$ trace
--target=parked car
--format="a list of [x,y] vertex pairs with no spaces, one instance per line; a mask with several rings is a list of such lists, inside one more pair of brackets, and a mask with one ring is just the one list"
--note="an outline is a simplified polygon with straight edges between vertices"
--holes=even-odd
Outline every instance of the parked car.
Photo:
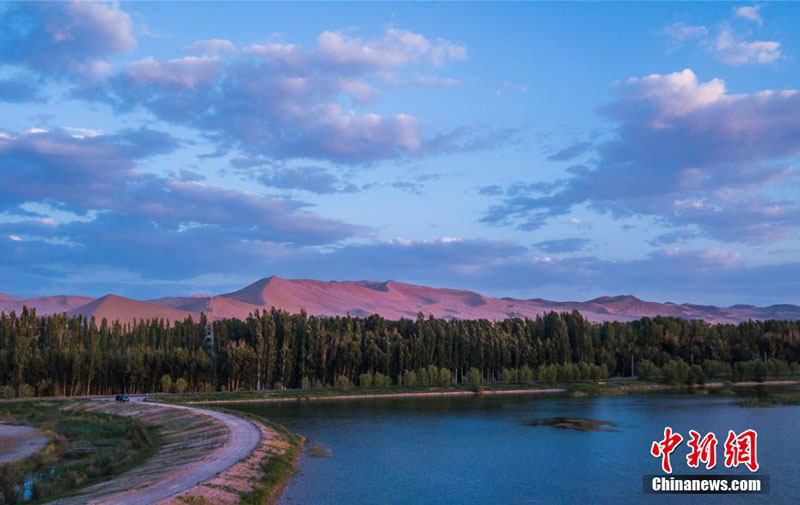
[[130,400],[128,396],[123,394],[118,394],[115,398],[116,401],[119,402],[129,402]]

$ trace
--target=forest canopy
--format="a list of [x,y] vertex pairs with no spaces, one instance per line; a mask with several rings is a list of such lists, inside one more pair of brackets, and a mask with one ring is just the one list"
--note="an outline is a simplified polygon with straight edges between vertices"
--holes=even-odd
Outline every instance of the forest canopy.
[[365,318],[345,317],[316,317],[273,310],[254,313],[245,320],[228,319],[213,322],[214,340],[212,348],[203,348],[207,321],[190,319],[170,325],[160,319],[127,325],[64,315],[39,316],[24,308],[21,314],[2,314],[0,328],[0,394],[5,397],[43,395],[65,396],[91,394],[172,392],[253,389],[406,385],[411,386],[443,386],[471,382],[525,382],[534,379],[547,383],[598,380],[611,376],[634,376],[674,383],[702,382],[707,377],[727,377],[736,380],[787,374],[800,371],[800,321],[749,321],[734,325],[713,325],[700,321],[657,317],[628,322],[590,323],[578,313],[549,313],[535,319],[479,320],[448,320],[427,318],[388,320],[376,315]]

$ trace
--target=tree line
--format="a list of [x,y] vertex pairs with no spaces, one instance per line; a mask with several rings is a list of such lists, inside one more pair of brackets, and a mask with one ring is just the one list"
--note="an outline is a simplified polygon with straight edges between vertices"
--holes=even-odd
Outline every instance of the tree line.
[[160,319],[129,324],[62,315],[39,316],[25,307],[21,313],[0,314],[0,394],[7,397],[41,395],[68,396],[92,394],[133,393],[366,386],[448,386],[461,383],[524,382],[535,380],[547,383],[598,380],[611,376],[631,376],[668,382],[701,382],[707,378],[757,379],[800,372],[800,321],[750,321],[737,324],[712,325],[704,322],[658,317],[628,322],[589,323],[580,313],[549,313],[534,319],[480,320],[445,320],[419,315],[417,319],[388,320],[376,315],[368,317],[316,317],[273,309],[254,313],[245,320],[227,319],[213,322],[214,345],[203,348],[207,321],[203,315],[198,322],[189,318],[171,325]]

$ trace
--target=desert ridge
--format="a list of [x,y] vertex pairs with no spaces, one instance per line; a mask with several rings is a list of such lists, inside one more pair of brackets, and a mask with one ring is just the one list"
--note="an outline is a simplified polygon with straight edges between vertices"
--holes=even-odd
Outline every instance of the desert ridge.
[[282,309],[293,314],[304,310],[308,315],[365,317],[377,314],[387,319],[416,318],[419,313],[444,319],[474,319],[501,320],[514,317],[533,318],[551,311],[564,312],[578,311],[591,322],[624,321],[660,316],[703,320],[710,323],[736,323],[748,320],[800,320],[800,307],[793,305],[776,305],[765,307],[742,305],[723,307],[704,305],[649,302],[630,295],[601,297],[586,301],[555,301],[539,298],[530,299],[492,298],[473,291],[430,287],[393,281],[324,281],[309,279],[289,279],[274,276],[261,279],[239,290],[218,295],[172,296],[142,301],[110,294],[96,299],[80,296],[61,295],[32,298],[24,298],[0,293],[0,312],[21,311],[24,306],[35,309],[39,315],[63,313],[126,323],[151,319],[161,319],[171,322],[179,321],[191,316],[196,321],[203,313],[211,320],[228,319],[244,319],[256,310]]

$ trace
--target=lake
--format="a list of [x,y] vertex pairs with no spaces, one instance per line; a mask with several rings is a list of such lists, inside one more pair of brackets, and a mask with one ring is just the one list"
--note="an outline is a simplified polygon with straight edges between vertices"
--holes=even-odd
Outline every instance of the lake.
[[[566,504],[623,503],[797,503],[800,498],[797,465],[800,460],[800,438],[796,429],[800,418],[800,407],[741,408],[737,398],[694,395],[660,394],[588,398],[505,396],[376,399],[238,404],[230,406],[265,416],[305,435],[309,443],[318,442],[331,447],[332,457],[313,457],[304,452],[297,473],[283,492],[280,504],[444,504],[459,503],[496,504],[562,503]],[[673,474],[750,474],[746,468],[726,469],[723,463],[723,446],[728,429],[740,432],[751,427],[758,431],[758,475],[770,475],[771,487],[768,495],[645,495],[642,490],[642,475],[661,474],[660,461],[648,454],[651,443],[662,438],[665,425],[684,435],[684,441],[672,455]],[[690,428],[703,434],[713,430],[719,441],[717,467],[713,470],[693,470],[686,466],[687,442]],[[608,420],[617,424],[615,432],[582,432],[546,426],[527,426],[525,422],[559,416]]]

